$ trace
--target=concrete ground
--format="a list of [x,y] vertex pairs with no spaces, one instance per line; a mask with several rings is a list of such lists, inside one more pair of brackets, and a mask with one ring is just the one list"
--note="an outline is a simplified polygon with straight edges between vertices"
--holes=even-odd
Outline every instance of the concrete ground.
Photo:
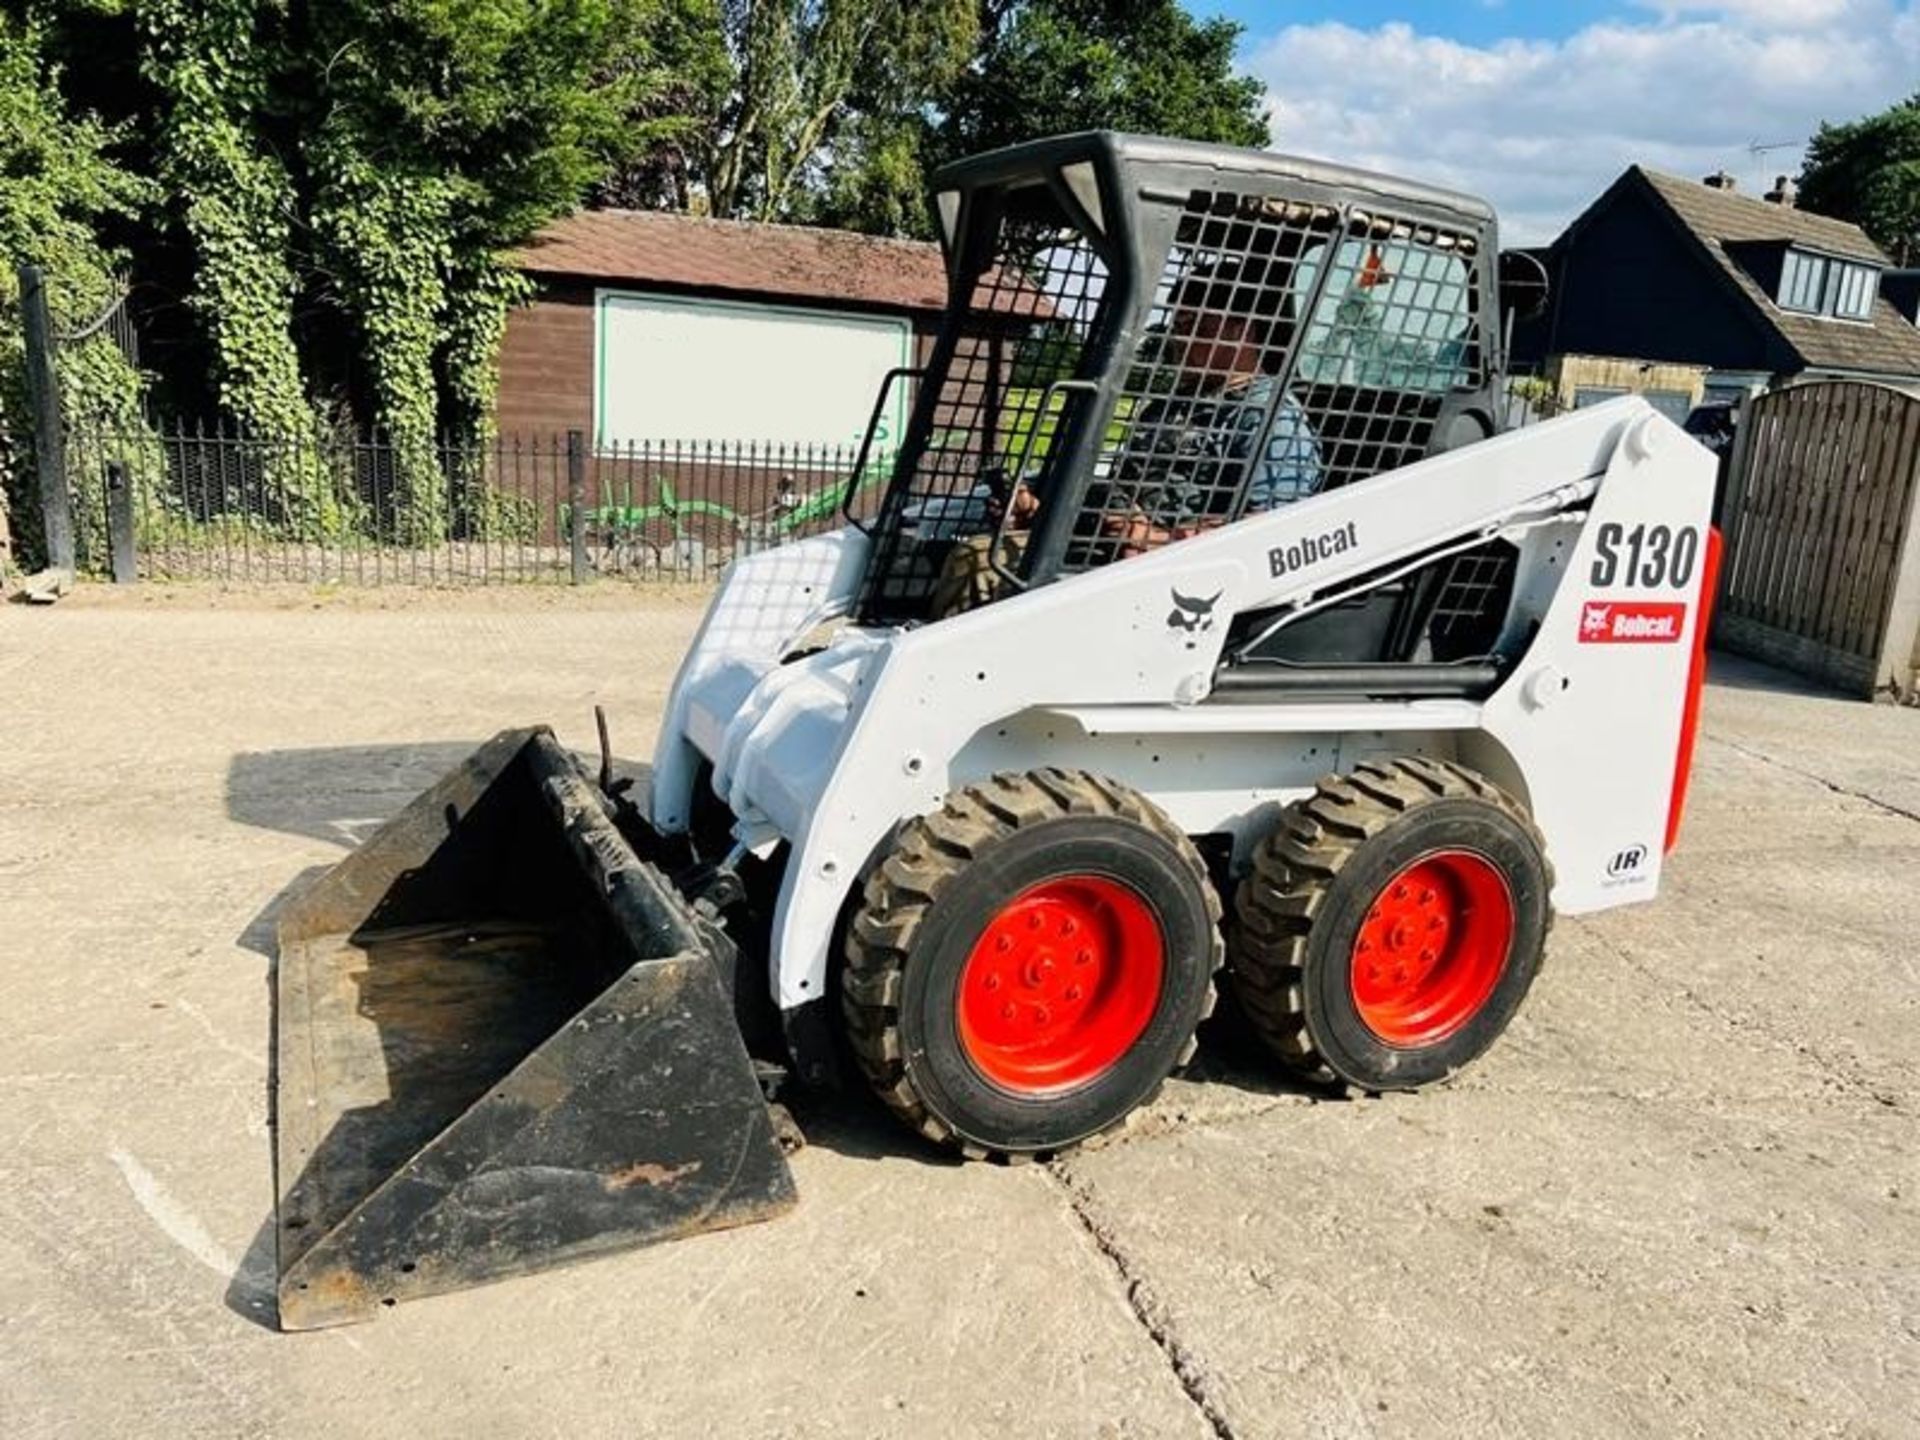
[[622,754],[647,754],[670,672],[699,615],[693,597],[503,595],[315,601],[154,591],[139,603],[85,593],[47,612],[0,606],[0,1434],[10,1435],[610,1435],[1527,1436],[1920,1435],[1920,713],[1822,698],[1769,671],[1726,662],[1711,690],[1687,837],[1659,904],[1558,926],[1540,982],[1507,1038],[1454,1084],[1416,1096],[1317,1104],[1220,1034],[1127,1139],[1049,1166],[945,1164],[862,1103],[803,1110],[812,1145],[795,1159],[803,1203],[785,1220],[402,1307],[363,1327],[285,1337],[272,1330],[268,1067],[270,913],[291,878],[332,859],[494,728],[544,717],[585,750],[593,702],[608,706]]

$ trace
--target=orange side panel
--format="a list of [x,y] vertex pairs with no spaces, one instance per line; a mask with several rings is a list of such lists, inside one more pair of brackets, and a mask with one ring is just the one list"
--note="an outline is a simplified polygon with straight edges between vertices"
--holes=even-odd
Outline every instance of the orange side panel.
[[1697,605],[1697,619],[1675,765],[1671,800],[1665,838],[1665,850],[1670,853],[1676,845],[1684,811],[1696,740],[1706,668],[1706,652],[1722,557],[1722,537],[1718,528],[1709,528],[1705,559]]

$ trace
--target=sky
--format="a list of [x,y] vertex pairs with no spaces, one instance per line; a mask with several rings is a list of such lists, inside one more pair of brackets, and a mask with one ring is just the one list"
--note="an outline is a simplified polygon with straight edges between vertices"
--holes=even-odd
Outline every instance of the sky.
[[1804,141],[1820,124],[1875,112],[1920,89],[1920,0],[1398,0],[1187,0],[1194,13],[1226,15],[1244,24],[1240,62],[1268,85],[1276,148],[1392,172],[1481,194],[1499,208],[1506,245],[1549,241],[1628,165],[1637,163],[1695,178],[1726,169],[1746,193],[1763,193],[1778,174],[1798,171]]

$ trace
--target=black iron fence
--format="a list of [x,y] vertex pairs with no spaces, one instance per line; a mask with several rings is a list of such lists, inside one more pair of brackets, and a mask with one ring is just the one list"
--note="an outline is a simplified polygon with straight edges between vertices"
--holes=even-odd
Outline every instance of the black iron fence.
[[[67,423],[63,447],[78,570],[119,579],[193,579],[238,582],[474,584],[521,581],[579,582],[598,577],[706,582],[735,557],[838,527],[844,501],[869,514],[892,469],[893,454],[877,449],[862,461],[857,446],[653,441],[597,445],[581,431],[409,445],[389,438],[333,434],[265,436],[230,427],[94,420]],[[1506,424],[1514,429],[1549,413],[1530,378],[1513,384]]]
[[459,584],[522,581],[579,582],[596,577],[703,581],[714,577],[734,557],[837,527],[848,494],[859,504],[882,488],[893,457],[875,452],[856,481],[857,448],[764,443],[632,442],[597,446],[582,432],[409,445],[392,439],[326,435],[268,437],[221,427],[80,423],[67,426],[66,457],[80,570],[123,578],[360,584],[393,583]]

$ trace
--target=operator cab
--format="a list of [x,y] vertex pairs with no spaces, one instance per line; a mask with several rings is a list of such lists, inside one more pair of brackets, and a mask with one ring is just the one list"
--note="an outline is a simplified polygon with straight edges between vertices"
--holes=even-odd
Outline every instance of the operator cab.
[[[1492,210],[1473,198],[1316,161],[1202,144],[1098,132],[1036,142],[954,164],[936,173],[932,187],[951,279],[946,322],[925,368],[889,378],[915,387],[910,422],[888,486],[875,505],[848,511],[874,541],[855,617],[872,625],[935,620],[956,547],[968,547],[995,572],[978,603],[1119,560],[1246,514],[1365,479],[1493,434],[1499,427],[1501,275]],[[1275,635],[1271,658],[1352,661],[1450,658],[1491,644],[1511,591],[1513,549],[1497,544],[1446,559]]]

